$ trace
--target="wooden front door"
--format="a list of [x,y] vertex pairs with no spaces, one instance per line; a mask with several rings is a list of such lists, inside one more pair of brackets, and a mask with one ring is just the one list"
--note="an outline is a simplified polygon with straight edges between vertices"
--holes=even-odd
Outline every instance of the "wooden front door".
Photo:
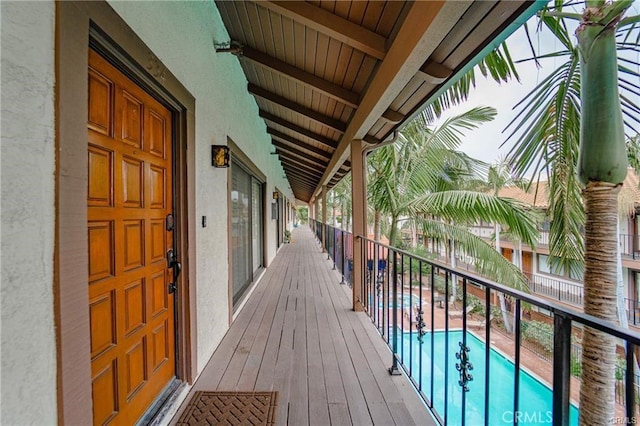
[[522,256],[522,271],[527,274],[532,274],[532,254],[531,252],[523,251]]
[[168,267],[166,253],[172,246],[172,232],[167,231],[166,216],[172,212],[172,165],[171,114],[168,110],[91,49],[89,55],[88,150],[88,278],[91,337],[93,414],[94,424],[134,424],[175,375],[175,350],[174,297],[167,291],[174,274]]
[[513,250],[509,248],[502,248],[501,250],[504,257],[511,262],[513,261]]

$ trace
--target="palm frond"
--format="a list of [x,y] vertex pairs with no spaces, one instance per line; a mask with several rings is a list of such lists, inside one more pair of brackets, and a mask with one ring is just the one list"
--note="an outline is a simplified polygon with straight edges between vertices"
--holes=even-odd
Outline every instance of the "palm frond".
[[[467,100],[471,89],[476,87],[476,76],[475,72],[476,68],[473,68],[458,79],[449,89],[444,92],[423,110],[419,117],[427,124],[433,123],[437,118],[441,117],[443,111],[455,105],[458,105]],[[505,42],[498,46],[477,64],[477,68],[485,79],[490,76],[497,83],[507,82],[514,78],[519,82],[519,76],[514,62]]]
[[474,259],[474,266],[477,272],[497,282],[519,290],[528,292],[527,280],[517,267],[510,262],[490,245],[479,237],[469,232],[467,228],[462,226],[448,224],[438,221],[425,219],[420,222],[425,238],[432,238],[442,241],[453,241],[457,249]]
[[487,194],[468,191],[446,191],[427,194],[407,202],[406,206],[410,211],[427,213],[452,223],[472,223],[478,219],[486,222],[499,223],[508,226],[511,232],[524,242],[534,248],[538,237],[536,222],[532,214],[523,204],[516,200],[498,197]]

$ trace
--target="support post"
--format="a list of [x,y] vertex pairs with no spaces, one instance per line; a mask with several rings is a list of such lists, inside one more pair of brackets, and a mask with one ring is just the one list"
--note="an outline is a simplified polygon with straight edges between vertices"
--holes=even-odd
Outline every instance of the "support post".
[[362,296],[363,273],[364,269],[362,252],[363,246],[362,242],[356,237],[359,235],[366,236],[366,201],[365,192],[366,178],[363,151],[363,144],[361,140],[353,140],[351,143],[351,162],[352,184],[353,249],[353,269],[352,292],[353,307],[354,311],[363,311]]

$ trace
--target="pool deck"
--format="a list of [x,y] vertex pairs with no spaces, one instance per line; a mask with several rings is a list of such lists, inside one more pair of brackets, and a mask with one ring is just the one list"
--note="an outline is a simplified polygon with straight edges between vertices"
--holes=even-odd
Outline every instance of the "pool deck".
[[306,226],[293,231],[291,244],[284,245],[257,285],[194,385],[172,421],[174,425],[195,391],[279,391],[276,423],[282,425],[435,425],[434,420],[405,375],[391,376],[387,371],[392,359],[391,353],[366,314],[351,310],[351,288],[340,284],[340,278]]

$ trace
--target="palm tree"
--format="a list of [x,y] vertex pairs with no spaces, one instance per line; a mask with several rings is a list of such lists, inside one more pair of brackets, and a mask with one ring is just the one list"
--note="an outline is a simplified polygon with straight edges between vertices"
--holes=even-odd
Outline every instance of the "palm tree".
[[[638,114],[640,110],[629,98],[629,94],[639,95],[638,74],[617,58],[617,50],[628,49],[638,52],[638,41],[630,38],[638,16],[623,19],[623,14],[633,1],[627,0],[607,3],[603,0],[587,0],[583,14],[565,13],[558,1],[555,10],[542,12],[540,24],[551,30],[565,50],[542,57],[564,57],[568,60],[548,76],[524,99],[514,132],[522,131],[510,155],[518,171],[532,170],[538,178],[543,171],[549,175],[551,229],[549,245],[553,261],[570,268],[579,268],[584,263],[585,290],[584,309],[586,313],[611,321],[616,321],[617,195],[627,172],[627,155],[624,132],[632,128],[632,121],[639,122]],[[583,339],[582,379],[580,393],[580,424],[606,424],[614,417],[615,339],[586,327]],[[565,19],[576,19],[581,22],[576,31],[578,44],[572,43]],[[580,228],[585,223],[584,247]],[[616,30],[620,38],[616,41]]]
[[[509,167],[507,160],[503,158],[488,168],[487,181],[486,187],[497,197],[502,189],[508,186],[516,186],[522,189],[526,189],[528,182],[524,179],[513,176]],[[499,300],[505,328],[508,333],[512,333],[512,328],[508,316],[504,294],[499,293]],[[500,241],[501,231],[501,227],[500,223],[495,223],[494,228],[495,248],[498,253],[502,253]],[[518,265],[521,269],[521,262],[518,262]]]
[[350,229],[352,203],[351,194],[351,176],[349,173],[335,185],[331,190],[332,207],[334,210],[334,226],[336,226],[335,209],[339,206],[341,217],[341,228],[346,230]]
[[[526,289],[526,281],[518,269],[480,238],[471,233],[466,225],[482,220],[506,224],[521,240],[533,245],[537,234],[535,223],[522,205],[513,200],[507,200],[480,192],[459,189],[460,183],[473,178],[479,170],[478,162],[455,150],[461,144],[460,137],[464,131],[476,128],[478,124],[492,119],[495,114],[494,108],[474,108],[467,113],[447,119],[441,126],[433,129],[426,126],[426,119],[415,121],[408,125],[396,143],[379,149],[371,157],[369,163],[371,170],[368,187],[368,201],[376,211],[391,218],[390,245],[396,245],[397,225],[401,216],[415,218],[423,229],[424,235],[442,241],[450,241],[463,252],[477,259],[476,267],[479,272],[515,288]],[[423,219],[424,215],[435,219]]]
[[[436,183],[454,180],[461,170],[466,171],[473,167],[467,156],[454,150],[460,145],[460,137],[464,131],[476,128],[479,124],[492,120],[496,113],[494,108],[474,108],[465,113],[447,120],[439,127],[433,129],[427,126],[424,114],[407,126],[396,143],[377,150],[367,161],[370,169],[368,189],[368,201],[379,214],[389,215],[391,219],[390,244],[395,245],[398,231],[397,223],[401,215],[407,213],[404,204],[425,192],[426,189],[433,189]],[[444,173],[449,179],[441,179]]]

